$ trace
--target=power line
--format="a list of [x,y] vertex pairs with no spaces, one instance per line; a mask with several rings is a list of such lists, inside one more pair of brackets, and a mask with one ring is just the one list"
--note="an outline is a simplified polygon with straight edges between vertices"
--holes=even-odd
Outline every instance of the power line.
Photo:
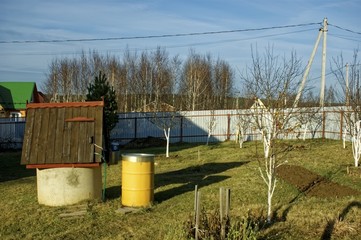
[[27,40],[21,41],[17,40],[9,41],[0,41],[0,44],[13,44],[36,43],[52,43],[75,42],[84,42],[103,41],[126,40],[144,39],[161,38],[179,37],[190,36],[208,35],[221,34],[234,33],[241,32],[258,31],[275,29],[290,28],[307,26],[314,25],[320,25],[322,22],[317,22],[315,23],[310,23],[298,24],[278,26],[267,27],[257,28],[239,29],[235,30],[211,31],[205,32],[181,33],[175,34],[151,35],[143,36],[118,37],[100,38],[76,39],[66,39],[60,40],[62,39],[44,40]]
[[[308,29],[294,31],[290,31],[281,33],[269,34],[245,38],[227,39],[216,41],[199,42],[195,42],[187,44],[181,44],[164,46],[164,48],[169,49],[189,47],[202,45],[203,46],[205,45],[222,44],[234,42],[248,41],[251,40],[264,38],[281,36],[298,33],[311,31],[315,30],[315,28],[312,28]],[[67,52],[58,52],[60,53],[53,52],[49,53],[45,52],[24,52],[17,54],[11,53],[13,52],[5,53],[0,53],[0,56],[9,55],[22,55],[26,56],[39,55],[72,55],[70,54],[76,55],[81,54],[84,52],[82,51],[75,52],[69,51]],[[101,52],[123,52],[126,50],[122,49],[106,49],[104,50],[99,51]],[[135,51],[154,50],[157,48],[149,48],[145,49],[136,48],[134,49],[129,50],[131,51]],[[89,53],[84,53],[87,54]]]
[[[325,76],[328,76],[335,73],[336,72],[346,67],[347,66],[342,66],[336,69],[332,70],[325,74]],[[321,76],[317,76],[319,77],[314,77],[308,80],[312,81],[315,80],[322,78],[321,77]],[[350,68],[351,66],[356,67],[361,66],[361,64],[349,64]]]
[[334,34],[328,33],[329,36],[331,36],[341,39],[350,41],[361,42],[361,39],[360,38],[356,39],[358,38],[354,38],[346,36],[345,36]]
[[361,35],[361,32],[354,31],[349,29],[345,28],[335,25],[328,23],[329,26],[332,26],[339,29],[349,32],[356,34],[357,34]]

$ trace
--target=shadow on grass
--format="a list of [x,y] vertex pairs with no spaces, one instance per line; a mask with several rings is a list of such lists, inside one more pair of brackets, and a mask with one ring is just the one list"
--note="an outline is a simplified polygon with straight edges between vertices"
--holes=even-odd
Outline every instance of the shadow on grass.
[[335,225],[337,222],[338,221],[342,221],[346,216],[351,209],[355,207],[361,209],[361,203],[356,201],[353,201],[344,208],[342,212],[338,217],[338,218],[328,222],[321,237],[322,240],[327,240],[331,239],[332,234],[335,227]]
[[230,162],[226,163],[206,163],[206,164],[189,167],[179,170],[158,174],[156,174],[155,179],[155,188],[157,188],[171,184],[182,184],[176,187],[155,193],[155,201],[160,202],[164,201],[181,194],[194,190],[194,186],[198,184],[198,189],[199,188],[223,181],[231,177],[228,176],[214,175],[228,170],[234,168],[241,166],[249,162]]
[[[307,193],[318,184],[321,183],[316,181],[314,183],[309,185],[306,187],[295,196],[289,203],[286,209],[283,210],[279,217],[279,211],[281,210],[282,206],[280,206],[273,211],[272,220],[273,221],[266,226],[266,228],[270,227],[274,224],[279,222],[283,222],[287,221],[287,216],[292,207],[297,203],[300,198],[307,196]],[[361,209],[361,202],[353,201],[344,208],[341,214],[339,214],[338,218],[328,221],[328,222],[325,228],[321,237],[321,240],[330,240],[335,227],[335,225],[338,221],[342,221],[346,216],[351,209],[355,207]],[[340,169],[336,170],[338,171],[328,173],[327,176],[330,179],[334,177],[334,176]],[[332,192],[331,188],[330,191]]]
[[[226,163],[206,163],[206,164],[189,167],[179,170],[154,175],[155,181],[154,189],[164,186],[172,184],[182,184],[176,187],[155,193],[154,197],[155,201],[159,203],[181,194],[194,190],[194,186],[198,184],[198,188],[210,185],[214,183],[221,182],[231,177],[227,176],[214,175],[228,170],[234,168],[241,166],[249,162],[230,162]],[[121,186],[114,186],[106,188],[106,199],[115,199],[121,197]]]
[[2,182],[20,179],[26,177],[35,176],[36,174],[36,170],[34,169],[26,169],[26,166],[20,164],[21,154],[21,152],[2,152],[4,153],[0,153],[0,182]]
[[358,195],[361,193],[349,187],[343,186],[331,181],[341,170],[342,172],[342,167],[340,167],[334,171],[330,171],[324,176],[318,175],[318,174],[305,169],[300,166],[282,165],[279,170],[283,169],[281,176],[278,171],[278,176],[280,177],[290,184],[297,188],[299,192],[288,204],[286,210],[285,208],[281,214],[280,211],[282,207],[281,205],[276,209],[273,212],[272,218],[274,222],[284,222],[287,220],[287,216],[292,207],[296,204],[301,197],[314,196],[322,198],[337,197],[341,197],[353,195]]
[[[156,146],[136,147],[131,147],[133,148],[125,147],[121,147],[120,150],[122,154],[129,153],[139,153],[140,151],[145,153],[159,155],[165,155],[165,150],[166,146],[164,143],[164,146]],[[195,148],[199,146],[204,146],[204,143],[193,143],[180,142],[176,143],[171,143],[169,153],[171,157],[175,155],[180,151],[192,148]]]
[[121,194],[121,186],[114,186],[106,188],[105,195],[107,200],[110,200],[120,198]]

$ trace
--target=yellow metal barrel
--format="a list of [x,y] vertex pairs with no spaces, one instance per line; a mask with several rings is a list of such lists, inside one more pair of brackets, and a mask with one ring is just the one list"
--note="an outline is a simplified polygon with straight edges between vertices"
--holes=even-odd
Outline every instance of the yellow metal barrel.
[[149,154],[133,153],[131,154],[123,154],[122,157],[122,205],[126,206],[135,207],[147,207],[153,202],[154,198],[154,154]]

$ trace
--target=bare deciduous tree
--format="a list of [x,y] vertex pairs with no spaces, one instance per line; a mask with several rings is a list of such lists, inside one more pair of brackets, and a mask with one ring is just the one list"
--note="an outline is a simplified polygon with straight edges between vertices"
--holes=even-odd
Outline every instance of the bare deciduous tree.
[[215,102],[215,106],[220,109],[225,109],[229,107],[228,104],[228,99],[231,95],[231,93],[233,85],[233,72],[231,69],[230,65],[226,62],[222,60],[218,59],[213,68],[214,69],[213,84]]
[[95,51],[82,52],[79,56],[72,58],[56,58],[50,63],[47,79],[43,87],[45,91],[53,101],[84,101],[87,87],[93,80],[93,76],[102,71],[109,77],[108,82],[116,90],[119,111],[143,111],[150,102],[163,102],[173,105],[176,109],[191,110],[223,108],[227,107],[233,83],[233,76],[231,68],[225,61],[219,59],[214,65],[210,55],[200,55],[191,50],[187,60],[183,65],[177,56],[171,58],[165,49],[159,47],[154,51],[144,51],[138,55],[127,48],[121,59],[109,54],[103,55]]
[[163,131],[163,133],[166,139],[166,157],[169,157],[170,136],[171,129],[175,126],[180,124],[179,112],[175,110],[173,111],[163,111],[165,110],[161,108],[163,104],[155,102],[154,103],[153,117],[149,119],[153,124]]
[[[343,112],[343,119],[339,119],[345,122],[345,126],[344,133],[349,135],[352,143],[353,144],[354,162],[355,167],[358,167],[359,163],[358,151],[361,151],[360,148],[357,152],[355,149],[359,144],[360,139],[357,137],[361,137],[359,123],[361,119],[361,85],[360,79],[361,67],[361,63],[358,56],[358,49],[354,50],[353,58],[350,64],[345,64],[342,54],[338,57],[333,59],[333,65],[331,65],[331,69],[338,81],[339,85],[342,89],[342,93],[337,94],[339,101],[345,103],[346,106],[341,109]],[[344,135],[343,137],[345,145],[346,135]]]
[[55,58],[49,66],[49,72],[47,78],[43,86],[46,92],[50,97],[52,101],[59,102],[80,101],[84,101],[86,98],[87,86],[93,81],[93,77],[99,70],[96,68],[105,68],[104,58],[94,51],[86,54],[83,50],[79,58]]
[[241,77],[243,81],[246,95],[255,98],[256,103],[251,110],[254,124],[256,128],[261,133],[264,150],[264,159],[259,161],[259,168],[260,174],[267,187],[267,206],[268,204],[267,218],[270,223],[272,212],[272,199],[276,186],[277,181],[276,176],[276,168],[285,161],[280,161],[285,153],[285,148],[278,144],[278,139],[292,129],[297,122],[294,119],[298,109],[292,107],[299,83],[300,72],[300,61],[294,52],[291,53],[289,58],[276,56],[273,51],[273,47],[268,47],[265,51],[264,55],[260,56],[257,50],[252,50],[252,64]]
[[245,134],[248,128],[249,129],[251,127],[252,123],[251,111],[248,109],[244,109],[242,110],[237,110],[237,114],[235,119],[236,133],[236,143],[239,143],[239,147],[242,148],[245,140]]
[[210,56],[201,56],[200,54],[196,54],[192,49],[185,63],[179,90],[179,94],[184,96],[184,100],[186,108],[185,110],[191,110],[204,109],[206,102],[207,98],[213,95],[212,87],[211,76],[212,69]]
[[214,129],[215,129],[217,124],[217,120],[215,116],[215,112],[216,111],[212,110],[210,112],[209,122],[208,120],[207,127],[208,133],[206,145],[209,145],[209,141],[211,136],[213,133]]

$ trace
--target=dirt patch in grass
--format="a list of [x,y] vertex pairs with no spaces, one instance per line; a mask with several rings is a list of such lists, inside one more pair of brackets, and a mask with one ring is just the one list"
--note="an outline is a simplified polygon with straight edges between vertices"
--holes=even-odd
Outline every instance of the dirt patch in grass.
[[361,192],[351,188],[339,184],[331,181],[315,173],[304,168],[299,166],[289,165],[282,165],[277,168],[277,175],[284,180],[289,183],[295,186],[299,191],[304,193],[307,196],[312,196],[325,198],[336,197],[353,196],[360,195]]

